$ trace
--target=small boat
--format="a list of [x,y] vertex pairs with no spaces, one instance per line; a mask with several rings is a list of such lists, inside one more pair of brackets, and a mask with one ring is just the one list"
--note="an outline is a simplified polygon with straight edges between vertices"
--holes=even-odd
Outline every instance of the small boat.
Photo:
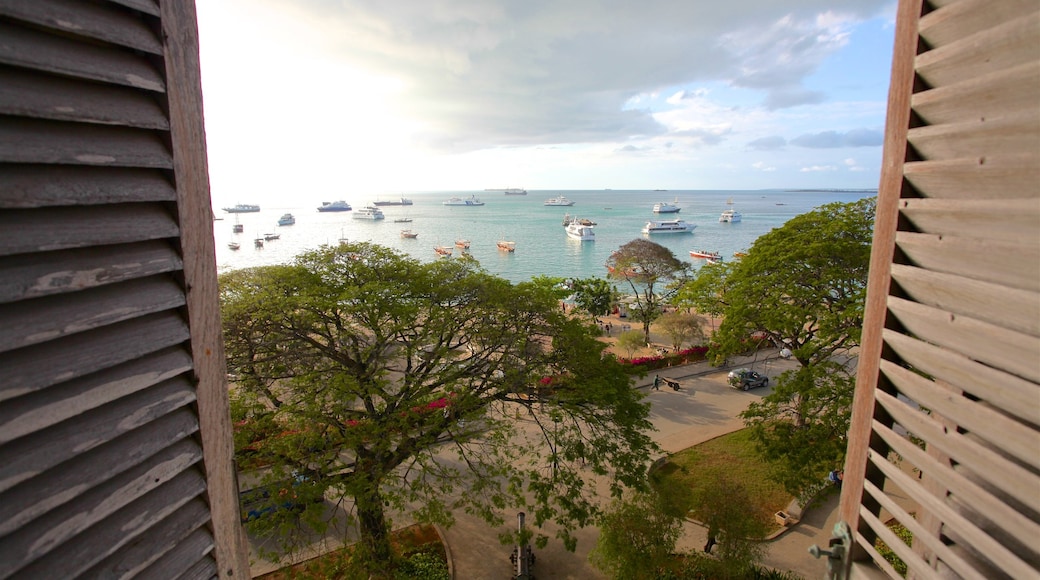
[[277,240],[280,238],[280,234],[272,233],[267,233],[263,236],[265,241],[270,241]]
[[349,238],[345,236],[343,229],[341,229],[341,235],[338,240],[340,244],[345,244],[349,242]]
[[372,203],[375,206],[408,206],[413,205],[412,200],[408,199],[403,196],[401,196],[399,200],[388,201],[384,201],[378,200]]
[[736,223],[741,221],[742,216],[738,211],[731,209],[727,209],[721,213],[719,218],[719,222],[726,223]]
[[229,208],[222,208],[224,212],[231,213],[254,213],[260,211],[260,206],[253,204],[238,204],[234,206]]
[[243,224],[237,223],[233,225],[233,233],[241,233],[245,230]]
[[254,244],[255,248],[260,249],[264,248],[264,239],[259,237],[255,239],[254,240]]
[[410,223],[413,221],[412,218],[403,217],[405,218],[398,218],[394,219],[395,224],[396,223]]
[[515,252],[515,245],[516,245],[515,241],[507,241],[501,240],[496,243],[498,249],[509,252]]
[[385,216],[380,208],[373,206],[366,206],[353,212],[352,218],[357,219],[380,220],[385,218]]
[[665,202],[659,202],[653,205],[653,213],[676,213],[682,210],[677,204],[678,200],[676,196],[674,203]]
[[566,226],[566,232],[569,237],[575,239],[582,241],[595,241],[595,234],[592,227],[581,224],[579,220],[575,220]]
[[229,242],[228,245],[229,249],[234,250],[239,250],[240,248],[240,243],[236,242]]
[[728,205],[732,205],[734,202],[733,198],[731,197],[727,199],[726,204]]
[[738,251],[733,253],[733,257],[738,258],[742,258],[746,256],[748,254],[745,252]]
[[452,256],[453,248],[446,246],[435,246],[434,250],[438,257],[448,257]]
[[456,239],[455,242],[455,247],[462,249],[470,249],[470,241],[463,239]]
[[642,231],[643,234],[673,233],[692,233],[697,226],[680,219],[671,220],[647,221]]
[[332,202],[322,202],[322,206],[317,208],[317,211],[322,212],[334,212],[351,211],[352,207],[344,200],[340,200]]
[[559,195],[553,198],[550,198],[544,201],[544,206],[573,206],[575,202],[569,199],[562,195]]
[[484,202],[480,201],[475,195],[471,195],[467,200],[456,196],[450,198],[442,203],[447,206],[483,206]]
[[413,239],[417,238],[418,234],[412,230],[408,229],[402,229],[401,232],[401,237],[407,239]]
[[277,223],[280,226],[294,225],[296,221],[292,213],[284,213],[279,219]]
[[689,252],[691,257],[696,258],[710,260],[721,261],[722,257],[720,253],[716,251],[698,250],[692,250]]

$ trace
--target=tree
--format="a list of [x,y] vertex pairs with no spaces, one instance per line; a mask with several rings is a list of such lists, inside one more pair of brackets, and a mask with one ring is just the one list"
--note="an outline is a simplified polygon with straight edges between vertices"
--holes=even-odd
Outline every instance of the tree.
[[677,542],[682,533],[682,519],[665,513],[655,493],[636,494],[629,500],[615,500],[601,519],[599,525],[600,534],[595,547],[590,554],[590,560],[595,567],[614,578],[633,579],[659,579],[661,571],[670,561]]
[[613,306],[616,302],[617,291],[605,280],[600,278],[586,278],[574,280],[572,286],[576,304],[592,316],[602,316],[610,314]]
[[709,536],[715,534],[717,544],[712,551],[720,558],[723,572],[730,578],[743,578],[752,567],[761,561],[765,549],[761,541],[766,531],[766,524],[759,520],[753,508],[754,504],[747,489],[740,483],[715,472],[697,491],[693,501],[693,513],[708,530]]
[[661,304],[666,303],[674,290],[666,290],[664,295],[655,294],[655,287],[661,283],[666,283],[684,275],[690,265],[676,258],[670,250],[660,245],[645,239],[635,239],[625,244],[611,254],[606,263],[610,278],[627,282],[635,298],[635,305],[630,310],[634,319],[642,323],[645,342],[650,343],[650,324],[661,314]]
[[676,310],[661,315],[657,322],[657,327],[671,339],[673,350],[678,351],[684,344],[705,338],[702,330],[700,321],[696,315]]
[[859,343],[872,238],[875,199],[867,198],[855,202],[829,204],[795,218],[757,239],[745,257],[725,269],[709,269],[701,275],[707,279],[690,284],[684,296],[704,306],[721,308],[724,319],[714,336],[710,356],[725,357],[754,347],[749,341],[765,341],[790,350],[801,368],[782,374],[774,391],[760,402],[752,404],[742,415],[763,447],[789,469],[781,478],[791,493],[799,495],[818,481],[817,469],[826,474],[843,456],[853,380],[844,361]]
[[643,348],[645,345],[643,332],[634,330],[622,331],[618,336],[616,346],[626,352],[629,359],[631,359],[636,350]]
[[[304,253],[291,264],[236,271],[221,276],[221,295],[228,366],[235,383],[235,398],[246,399],[244,423],[277,424],[277,432],[249,447],[255,461],[270,464],[266,482],[291,482],[292,494],[353,505],[364,551],[381,574],[391,567],[389,512],[406,509],[417,520],[450,524],[453,509],[466,509],[500,526],[502,510],[517,508],[533,514],[535,527],[555,519],[566,547],[574,549],[573,529],[590,524],[599,512],[594,492],[580,479],[583,466],[609,478],[611,492],[644,486],[646,462],[655,446],[648,436],[648,409],[620,366],[604,354],[594,326],[564,315],[550,284],[513,284],[483,272],[476,264],[445,260],[424,264],[377,245],[354,242]],[[329,525],[320,506],[306,508],[300,521],[321,533]],[[280,510],[253,523],[254,527],[287,529],[291,510]],[[514,418],[520,413],[529,419],[527,436]]]

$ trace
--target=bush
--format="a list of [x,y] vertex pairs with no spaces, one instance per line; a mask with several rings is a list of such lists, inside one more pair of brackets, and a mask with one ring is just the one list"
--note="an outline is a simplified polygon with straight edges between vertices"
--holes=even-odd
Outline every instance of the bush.
[[663,355],[659,355],[631,358],[632,359],[619,358],[617,362],[632,367],[637,367],[643,372],[673,366],[682,365],[705,360],[708,347],[704,346],[698,346]]

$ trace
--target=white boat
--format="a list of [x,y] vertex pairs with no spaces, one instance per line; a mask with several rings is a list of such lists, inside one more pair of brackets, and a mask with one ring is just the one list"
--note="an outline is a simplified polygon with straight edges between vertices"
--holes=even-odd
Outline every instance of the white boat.
[[413,202],[402,195],[399,200],[389,201],[384,201],[378,200],[373,203],[373,205],[378,206],[408,206],[413,205]]
[[270,241],[277,240],[280,238],[280,234],[272,233],[267,233],[263,236],[265,241]]
[[233,233],[243,233],[244,229],[244,228],[243,224],[239,223],[237,223],[233,225]]
[[260,237],[254,239],[254,247],[258,249],[262,249],[264,246],[264,239]]
[[284,213],[279,219],[277,223],[280,226],[294,225],[296,221],[292,213]]
[[550,198],[544,201],[544,206],[573,206],[575,202],[569,199],[562,195],[559,195],[553,198]]
[[583,218],[578,218],[569,214],[565,214],[563,221],[563,226],[566,227],[572,223],[572,222],[576,222],[582,225],[589,226],[594,226],[598,224],[594,221],[589,219]]
[[722,261],[722,257],[720,253],[716,251],[698,250],[692,250],[688,253],[694,258],[705,259],[714,262]]
[[484,202],[480,201],[476,196],[471,195],[470,198],[466,199],[454,196],[443,202],[443,205],[450,206],[483,206]]
[[234,250],[239,250],[241,245],[237,242],[229,242],[228,245],[229,249]]
[[515,252],[515,247],[516,241],[509,241],[499,240],[497,244],[498,249],[509,252]]
[[238,204],[234,206],[229,208],[222,208],[224,212],[231,213],[254,213],[260,211],[260,206],[253,204]]
[[728,223],[735,223],[740,222],[742,217],[740,213],[733,209],[727,209],[721,213],[719,218],[719,222]]
[[407,239],[413,239],[417,238],[418,234],[412,230],[408,229],[402,229],[401,232],[401,237]]
[[332,202],[322,202],[322,206],[316,209],[320,212],[334,212],[351,211],[352,209],[350,205],[344,200],[340,200]]
[[595,241],[595,236],[592,226],[582,224],[579,220],[574,220],[566,226],[566,232],[569,237],[582,241]]
[[352,218],[357,219],[380,220],[385,218],[385,216],[379,208],[374,206],[366,206],[354,211]]
[[653,209],[653,213],[676,213],[682,210],[677,204],[677,197],[674,202],[659,202],[654,204]]
[[693,232],[697,226],[680,219],[672,220],[653,220],[647,222],[641,232],[645,234],[670,233],[682,233]]
[[413,221],[412,218],[403,217],[405,218],[398,218],[394,219],[395,224],[396,223],[410,223]]

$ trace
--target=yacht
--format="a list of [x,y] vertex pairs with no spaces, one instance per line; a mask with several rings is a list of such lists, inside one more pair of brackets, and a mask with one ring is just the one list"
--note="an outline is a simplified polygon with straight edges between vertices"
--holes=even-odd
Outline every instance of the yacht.
[[659,202],[653,205],[653,213],[678,213],[681,209],[677,204],[678,200],[677,199],[673,202]]
[[352,209],[350,205],[344,200],[340,200],[332,202],[322,202],[322,206],[316,209],[320,212],[334,212],[351,211]]
[[292,213],[284,213],[277,222],[279,226],[295,225],[295,218]]
[[545,200],[544,205],[547,206],[573,206],[575,202],[569,199],[562,195]]
[[470,198],[466,199],[454,196],[443,202],[443,205],[450,206],[483,206],[484,202],[480,201],[476,196],[471,195]]
[[569,223],[566,227],[566,232],[569,237],[582,241],[594,241],[595,235],[592,226],[583,225],[580,221],[576,220]]
[[682,233],[693,232],[697,226],[680,219],[668,220],[647,221],[641,233],[647,234],[668,233]]
[[385,218],[385,216],[379,208],[374,206],[366,206],[353,212],[353,218],[357,219],[380,220]]
[[740,222],[742,217],[740,213],[733,209],[727,209],[721,213],[719,218],[719,222],[728,223],[735,223]]
[[232,207],[221,208],[226,212],[229,213],[254,213],[260,211],[260,206],[253,204],[238,204]]

